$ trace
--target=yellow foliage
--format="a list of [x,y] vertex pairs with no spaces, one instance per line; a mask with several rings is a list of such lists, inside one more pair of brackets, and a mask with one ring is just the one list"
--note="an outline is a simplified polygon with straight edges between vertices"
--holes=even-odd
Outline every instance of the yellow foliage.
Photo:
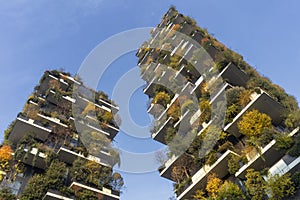
[[222,184],[222,180],[218,178],[217,178],[215,174],[212,174],[208,176],[208,181],[206,187],[206,189],[209,194],[210,195],[214,198],[218,196],[217,195],[219,191]]
[[174,102],[170,107],[167,112],[168,116],[172,117],[174,120],[174,121],[178,121],[181,114],[181,110],[180,109],[178,100]]
[[210,103],[208,100],[200,100],[199,106],[200,108],[201,113],[200,118],[200,124],[202,124],[204,122],[208,123],[209,122],[211,118],[211,114],[212,110]]
[[153,103],[162,105],[162,106],[166,107],[167,105],[168,104],[169,104],[171,100],[169,94],[165,93],[167,92],[162,91],[162,92],[157,93],[153,99]]
[[248,112],[247,112],[238,123],[238,128],[241,133],[249,137],[262,135],[261,134],[264,128],[269,128],[272,126],[271,119],[269,116],[264,113],[261,113],[257,110],[253,110]]
[[83,116],[85,116],[91,112],[89,111],[91,111],[95,110],[95,106],[94,103],[90,102],[89,102],[85,108],[82,113]]
[[204,197],[205,193],[201,190],[197,190],[194,196],[192,197],[196,200],[206,200],[205,195]]

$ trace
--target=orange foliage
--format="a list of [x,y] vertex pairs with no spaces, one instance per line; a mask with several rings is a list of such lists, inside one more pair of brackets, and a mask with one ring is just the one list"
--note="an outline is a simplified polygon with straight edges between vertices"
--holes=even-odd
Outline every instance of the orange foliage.
[[0,161],[6,161],[4,162],[9,161],[12,159],[12,155],[13,151],[10,146],[6,145],[3,145],[0,149]]

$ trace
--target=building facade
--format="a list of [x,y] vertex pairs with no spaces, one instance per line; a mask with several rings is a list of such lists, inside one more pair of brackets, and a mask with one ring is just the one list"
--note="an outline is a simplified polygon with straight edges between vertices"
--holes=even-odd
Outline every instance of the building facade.
[[72,76],[68,73],[53,70],[46,71],[28,99],[23,109],[5,132],[5,141],[1,148],[8,149],[11,155],[1,159],[2,163],[1,177],[1,188],[7,188],[20,199],[41,199],[45,200],[60,199],[88,199],[115,200],[120,199],[120,190],[123,184],[123,180],[119,173],[113,173],[112,168],[119,160],[117,152],[109,145],[119,131],[118,126],[113,117],[119,109],[112,101],[108,99],[106,94],[100,91],[96,92],[84,86],[80,79]]
[[[140,48],[136,54],[141,72],[141,77],[147,82],[144,92],[149,98],[148,112],[154,116],[154,125],[151,131],[153,139],[168,146],[167,150],[164,154],[159,172],[161,176],[174,182],[174,190],[178,200],[210,198],[214,199],[265,199],[280,195],[270,185],[275,176],[279,180],[276,173],[290,181],[286,187],[293,185],[291,194],[284,194],[282,198],[300,198],[295,196],[295,192],[299,186],[299,171],[300,167],[299,158],[299,119],[297,122],[295,115],[299,110],[296,100],[268,79],[259,75],[251,66],[244,61],[242,56],[229,49],[218,41],[205,30],[199,27],[194,20],[180,13],[172,6],[163,17],[161,21],[151,32],[151,37]],[[251,175],[256,172],[265,180],[261,183],[265,188],[258,198],[251,191]],[[235,195],[225,190],[230,186],[232,191],[236,191]]]

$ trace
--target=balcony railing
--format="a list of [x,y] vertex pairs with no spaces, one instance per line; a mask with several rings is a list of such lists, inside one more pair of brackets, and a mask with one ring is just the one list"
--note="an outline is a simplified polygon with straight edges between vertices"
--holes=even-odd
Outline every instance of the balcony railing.
[[[71,150],[66,147],[61,147],[57,153],[60,160],[69,164],[71,164],[78,158],[84,158],[84,159],[96,162],[104,166],[111,167],[111,163],[108,162],[103,159],[100,158],[92,155],[85,156],[81,153],[77,153]],[[104,156],[106,156],[107,158],[106,152],[103,152]]]
[[112,190],[108,189],[104,187],[103,186],[102,190],[91,187],[81,183],[75,182],[71,182],[73,183],[69,187],[76,191],[77,190],[82,189],[86,189],[90,191],[94,192],[98,194],[98,198],[102,200],[116,200],[120,199],[120,198],[119,194],[118,194]]
[[[268,144],[264,147],[260,148],[260,152],[258,152],[254,149],[255,152],[252,152],[248,154],[248,162],[244,165],[236,172],[235,176],[241,178],[241,179],[245,178],[246,173],[247,169],[254,169],[258,171],[263,169],[267,167],[271,167],[273,165],[284,156],[284,152],[279,150],[275,147],[276,141],[275,139]],[[297,128],[292,131],[289,135],[291,137],[296,134],[299,130],[299,128]]]
[[73,198],[66,197],[61,193],[57,191],[52,190],[48,190],[46,194],[45,195],[42,200],[72,200],[76,199],[72,197]]
[[16,120],[16,122],[11,133],[9,137],[9,140],[15,144],[22,139],[22,137],[26,134],[30,132],[34,132],[39,139],[43,141],[45,141],[48,137],[51,132],[52,132],[51,127],[43,125],[43,124],[39,122],[29,118],[19,115]]

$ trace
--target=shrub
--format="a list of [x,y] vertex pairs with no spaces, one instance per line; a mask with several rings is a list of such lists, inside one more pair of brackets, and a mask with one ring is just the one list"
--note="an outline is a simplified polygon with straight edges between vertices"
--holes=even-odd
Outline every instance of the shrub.
[[271,118],[267,115],[263,113],[261,113],[257,110],[253,110],[244,114],[242,118],[238,123],[238,128],[241,133],[249,137],[253,137],[252,136],[256,137],[261,135],[264,128],[269,128],[272,126],[271,122]]
[[218,195],[216,199],[219,200],[229,199],[232,200],[241,200],[245,199],[245,197],[243,193],[239,187],[235,184],[229,181],[225,181],[221,186],[219,189]]
[[295,138],[295,142],[293,146],[288,150],[288,154],[291,156],[295,157],[299,157],[300,155],[300,134]]
[[205,156],[206,162],[205,160],[205,164],[209,165],[213,165],[217,160],[218,159],[216,151],[213,150]]
[[228,107],[226,111],[224,123],[225,125],[231,123],[235,117],[239,113],[241,109],[240,106],[236,105],[237,104],[232,104],[232,105]]
[[167,128],[165,136],[165,140],[167,144],[168,143],[172,141],[172,140],[176,134],[177,133],[176,129],[172,128],[174,127],[170,127],[168,128]]
[[245,92],[245,88],[241,87],[235,87],[228,89],[226,92],[227,107],[228,106],[230,106],[234,104],[239,105],[240,98],[240,94],[243,92]]
[[276,142],[275,147],[277,148],[275,149],[282,150],[288,150],[294,143],[293,138],[286,134],[279,134],[275,136]]
[[266,184],[260,172],[255,171],[252,169],[247,170],[247,171],[245,184],[247,193],[251,198],[253,200],[261,200],[265,199],[265,190],[264,192],[265,184]]
[[0,199],[3,200],[17,200],[17,199],[16,195],[12,194],[12,191],[11,190],[7,188],[4,188],[0,190]]
[[204,122],[208,123],[211,119],[211,115],[212,109],[209,101],[207,100],[200,100],[199,106],[201,111],[200,122],[201,125]]
[[166,108],[168,104],[169,104],[171,100],[169,94],[163,91],[158,93],[157,93],[153,99],[153,101],[152,102],[156,104],[159,104],[165,107]]
[[240,163],[239,165],[240,158],[237,156],[231,155],[228,161],[228,170],[231,175],[234,175],[240,168]]
[[296,110],[298,111],[294,111],[289,114],[288,115],[285,121],[285,125],[289,128],[296,128],[300,126],[300,110]]

